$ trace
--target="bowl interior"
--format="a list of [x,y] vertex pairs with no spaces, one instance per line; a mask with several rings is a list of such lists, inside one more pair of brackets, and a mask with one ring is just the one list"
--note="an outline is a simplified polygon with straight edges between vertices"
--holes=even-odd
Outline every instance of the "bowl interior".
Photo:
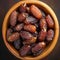
[[[39,59],[40,59],[44,57],[50,53],[56,44],[58,37],[59,32],[58,34],[59,30],[59,27],[57,19],[55,14],[51,8],[47,5],[44,3],[40,1],[21,1],[16,4],[9,10],[4,19],[2,31],[3,37],[5,44],[12,54],[21,59],[32,59],[30,60],[36,59],[34,60]],[[25,3],[29,5],[34,4],[44,11],[46,13],[51,15],[53,19],[55,24],[54,28],[55,32],[55,35],[52,42],[48,45],[40,55],[36,57],[27,56],[25,57],[21,57],[18,52],[12,45],[7,42],[6,33],[9,19],[10,14],[17,8],[22,4]],[[57,33],[57,31],[58,31],[58,32]]]

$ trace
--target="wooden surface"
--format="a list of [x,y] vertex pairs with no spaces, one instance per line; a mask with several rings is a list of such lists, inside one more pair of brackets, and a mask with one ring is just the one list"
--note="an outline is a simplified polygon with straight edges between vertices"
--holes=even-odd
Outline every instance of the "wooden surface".
[[[20,60],[18,59],[9,52],[5,45],[3,41],[1,29],[2,29],[2,24],[4,17],[7,12],[11,7],[13,5],[19,1],[21,0],[0,0],[0,60]],[[50,6],[51,6],[51,7],[55,12],[59,21],[59,25],[60,23],[60,0],[40,0],[46,3]],[[60,58],[60,38],[59,36],[58,42],[56,46],[52,52],[46,57],[43,59],[41,60],[59,60]]]

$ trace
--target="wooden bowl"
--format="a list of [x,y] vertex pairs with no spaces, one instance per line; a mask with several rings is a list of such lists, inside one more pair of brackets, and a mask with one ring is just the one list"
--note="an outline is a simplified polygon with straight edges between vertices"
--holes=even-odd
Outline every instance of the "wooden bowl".
[[[11,7],[10,9],[7,13],[4,19],[3,25],[2,28],[2,34],[4,42],[9,51],[15,56],[20,59],[25,60],[36,60],[44,58],[46,56],[52,51],[56,44],[58,40],[59,32],[59,27],[58,20],[53,10],[46,4],[40,1],[34,0],[24,0],[26,1],[21,1],[17,3],[13,6],[12,5],[12,9]],[[7,35],[6,33],[8,24],[9,17],[12,12],[22,4],[25,3],[29,5],[34,4],[38,6],[38,7],[42,9],[47,13],[51,15],[54,21],[55,25],[54,27],[55,31],[55,35],[52,42],[48,45],[49,46],[45,48],[45,49],[39,56],[35,57],[28,56],[24,57],[21,57],[15,48],[7,42],[6,34]]]

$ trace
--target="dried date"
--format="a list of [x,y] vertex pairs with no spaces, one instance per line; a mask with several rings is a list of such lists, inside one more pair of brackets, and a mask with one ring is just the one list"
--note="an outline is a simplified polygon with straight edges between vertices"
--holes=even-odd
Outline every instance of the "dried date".
[[40,29],[45,29],[43,28],[47,29],[47,24],[45,19],[43,17],[40,21]]
[[44,41],[46,37],[47,32],[46,29],[42,29],[39,33],[39,38],[38,36],[39,41]]
[[54,22],[50,15],[47,15],[46,17],[46,21],[48,25],[49,28],[54,28]]
[[31,13],[37,18],[40,19],[42,16],[42,14],[40,10],[37,6],[33,5],[31,5],[30,8]]
[[14,46],[16,49],[20,49],[21,45],[20,39],[19,39],[15,41],[14,42]]
[[51,28],[50,30],[48,30],[46,39],[48,40],[46,41],[51,41],[53,39],[54,35],[54,32]]
[[24,28],[24,30],[29,31],[33,33],[36,32],[36,27],[34,25],[28,24],[30,25],[25,25]]
[[20,37],[18,32],[16,32],[14,33],[8,37],[8,41],[11,42],[12,42],[19,39],[19,37]]
[[45,42],[41,42],[37,44],[37,45],[32,48],[32,53],[34,54],[38,52],[42,49],[45,48],[46,44]]
[[32,39],[33,36],[31,36],[33,35],[26,31],[22,31],[21,30],[20,35],[23,39],[27,39],[28,40]]
[[22,23],[20,24],[18,24],[15,28],[16,31],[19,31],[23,28],[24,24]]
[[10,16],[10,24],[11,26],[15,26],[17,21],[18,12],[15,11],[14,10]]
[[26,24],[35,24],[37,21],[37,19],[31,16],[29,16],[29,18],[28,16],[24,22]]
[[30,50],[31,46],[30,48],[30,45],[24,45],[20,50],[19,52],[21,56],[26,56]]
[[22,4],[19,8],[19,12],[26,12],[26,3]]
[[27,40],[23,41],[24,46],[25,44],[28,45],[26,44],[31,44],[36,42],[37,37],[32,37],[32,39],[31,40]]

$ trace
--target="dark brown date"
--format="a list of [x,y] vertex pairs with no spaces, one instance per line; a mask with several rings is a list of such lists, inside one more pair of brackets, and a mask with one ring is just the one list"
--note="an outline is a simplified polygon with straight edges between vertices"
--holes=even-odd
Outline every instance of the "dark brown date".
[[39,38],[38,36],[39,41],[44,41],[46,37],[47,32],[46,29],[42,29],[39,33]]
[[19,52],[21,56],[26,56],[30,50],[31,46],[30,48],[30,45],[24,45],[20,50]]
[[37,22],[37,19],[31,16],[29,16],[29,18],[28,16],[24,22],[26,24],[31,24],[29,23],[33,24]]
[[47,24],[45,19],[43,17],[40,21],[40,29],[45,29],[43,28],[47,29]]
[[46,17],[46,21],[48,25],[49,28],[54,28],[54,22],[50,15],[47,15]]
[[54,34],[54,32],[51,28],[50,30],[48,30],[46,39],[48,40],[46,41],[50,41],[53,40]]
[[16,31],[19,31],[23,28],[24,24],[22,23],[20,24],[18,24],[15,28]]
[[21,45],[20,39],[19,39],[15,41],[14,42],[14,46],[16,49],[20,49]]
[[22,12],[26,12],[26,3],[22,4],[19,8],[19,11]]
[[15,26],[17,21],[17,18],[18,12],[15,11],[14,10],[10,16],[10,24],[11,26]]
[[33,55],[34,57],[40,55],[44,49],[40,49],[37,53],[33,53]]
[[31,36],[33,35],[26,31],[22,31],[21,30],[20,35],[23,39],[27,39],[28,40],[32,39],[33,36]]
[[8,29],[7,30],[7,38],[12,34],[13,30],[10,28]]
[[24,30],[29,31],[33,33],[36,32],[36,27],[34,25],[28,24],[30,25],[25,25],[24,28]]
[[14,33],[8,37],[8,41],[11,42],[12,42],[19,39],[19,34],[20,33],[16,32]]
[[18,20],[19,22],[23,22],[26,18],[25,14],[23,13],[22,13],[18,15]]
[[34,54],[38,52],[42,49],[45,48],[46,44],[45,42],[41,42],[39,43],[32,48],[32,53]]

